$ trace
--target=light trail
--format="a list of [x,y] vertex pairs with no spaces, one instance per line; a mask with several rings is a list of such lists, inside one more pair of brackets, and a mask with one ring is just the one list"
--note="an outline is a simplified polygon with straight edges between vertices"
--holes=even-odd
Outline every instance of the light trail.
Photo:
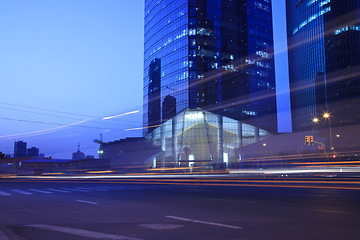
[[324,165],[343,164],[359,164],[360,162],[360,161],[339,161],[337,162],[309,162],[295,163],[291,163],[289,164],[300,165],[317,165],[319,164]]
[[139,130],[149,128],[153,128],[163,126],[161,124],[159,125],[155,125],[143,127],[139,127],[135,128],[126,129],[123,131],[126,131]]
[[[300,184],[298,183],[305,184],[345,184],[350,185],[348,184],[355,185],[360,184],[360,180],[358,181],[336,181],[314,180],[309,181],[299,180],[300,181],[292,180],[286,180],[288,179],[280,180],[231,180],[213,179],[201,180],[179,179],[153,179],[150,181],[159,182],[163,182],[184,183],[190,182],[195,183],[202,183],[206,184],[210,182],[213,183],[271,183],[292,184]],[[138,179],[131,179],[127,180],[123,179],[123,181],[134,181],[138,182],[144,180]]]
[[144,182],[129,181],[125,181],[123,182],[106,182],[109,183],[135,184],[156,185],[156,184],[161,185],[177,185],[190,186],[188,185],[195,186],[217,186],[238,187],[263,187],[284,188],[299,188],[314,189],[318,189],[349,190],[360,190],[360,187],[337,186],[325,186],[303,185],[291,185],[269,184],[255,184],[247,183],[249,184],[237,183],[185,183],[163,182],[150,182],[142,181]]
[[[99,179],[87,182],[88,183],[93,183],[97,184],[101,183],[114,184],[133,184],[156,185],[166,185],[197,186],[210,186],[245,187],[288,188],[322,189],[352,190],[360,190],[360,181],[345,181],[334,180],[336,181],[328,180],[329,181],[321,180],[300,180],[298,181],[282,179],[284,180],[262,180],[258,179],[252,180],[242,180],[234,179],[236,180],[212,179],[153,179],[155,178],[150,179],[146,178],[140,179],[123,178],[121,179]],[[65,179],[59,180],[59,178],[38,178],[36,179],[24,179],[24,182],[47,182],[68,183],[69,181]],[[69,180],[73,183],[81,183],[83,182],[79,176],[77,179]]]
[[1,140],[8,140],[7,138],[12,137],[25,136],[29,137],[30,136],[34,136],[38,135],[51,133],[57,131],[55,130],[62,129],[67,127],[74,126],[80,124],[81,124],[90,120],[91,119],[86,119],[81,121],[69,124],[63,125],[58,127],[47,129],[35,131],[22,133],[13,134],[0,136],[0,140],[2,138],[6,138],[4,139]]
[[102,118],[102,120],[106,120],[116,118],[122,116],[133,114],[137,113],[140,111],[138,110],[134,110],[136,111],[126,112],[128,113],[123,113],[118,115],[106,117]]

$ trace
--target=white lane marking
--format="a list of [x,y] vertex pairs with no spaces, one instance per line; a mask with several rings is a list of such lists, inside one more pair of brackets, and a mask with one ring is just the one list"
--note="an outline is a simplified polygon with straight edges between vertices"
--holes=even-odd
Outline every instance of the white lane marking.
[[10,196],[11,194],[1,191],[0,190],[0,195],[3,196]]
[[60,190],[51,188],[49,188],[47,189],[46,190],[57,192],[68,193],[71,191]]
[[32,195],[32,193],[20,190],[15,189],[11,190],[11,191],[26,195]]
[[28,189],[31,191],[42,193],[51,194],[52,192],[42,190],[34,189]]
[[242,229],[242,227],[238,226],[229,225],[218,223],[203,221],[191,219],[179,217],[173,216],[167,216],[165,217],[170,218],[178,220],[186,221],[191,222],[204,224],[218,226],[218,227],[222,227],[236,229]]
[[81,229],[66,227],[50,225],[40,224],[33,224],[31,225],[26,225],[24,226],[49,230],[52,231],[60,232],[74,235],[79,236],[85,237],[93,239],[103,239],[122,240],[142,240],[138,238],[117,235],[91,231]]
[[249,201],[239,200],[222,199],[212,198],[206,198],[206,200],[219,201],[233,202],[242,203],[248,203],[255,204],[256,202]]
[[71,191],[75,191],[84,192],[90,192],[86,190],[77,189],[73,188],[74,189],[68,188],[61,188],[63,189]]
[[165,230],[176,229],[184,227],[184,225],[174,224],[141,224],[138,226],[145,228],[155,230]]
[[99,203],[87,201],[81,200],[76,200],[76,201],[84,203],[93,204],[94,204],[94,205]]

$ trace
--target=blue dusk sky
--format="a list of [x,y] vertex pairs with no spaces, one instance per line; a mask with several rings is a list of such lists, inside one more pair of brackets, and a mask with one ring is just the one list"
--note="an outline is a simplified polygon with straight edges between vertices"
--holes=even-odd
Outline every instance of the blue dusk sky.
[[[77,150],[78,142],[84,154],[97,156],[98,145],[93,142],[102,132],[104,141],[112,141],[122,138],[142,135],[142,130],[135,130],[142,127],[143,50],[144,0],[59,0],[55,1],[43,0],[2,0],[0,4],[0,75],[1,83],[0,106],[0,151],[9,154],[13,154],[14,141],[26,141],[29,147],[39,147],[41,153],[56,158],[71,158],[71,154]],[[273,0],[274,21],[275,57],[277,72],[277,90],[281,95],[278,100],[279,118],[279,131],[284,132],[291,131],[289,109],[287,56],[286,49],[285,0]],[[122,115],[104,121],[103,117]]]

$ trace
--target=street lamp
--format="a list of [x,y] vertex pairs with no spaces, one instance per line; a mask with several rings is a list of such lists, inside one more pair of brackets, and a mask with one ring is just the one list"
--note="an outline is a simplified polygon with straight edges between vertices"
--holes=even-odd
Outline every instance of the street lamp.
[[329,133],[330,137],[329,135],[330,142],[330,146],[331,150],[334,150],[332,142],[332,137],[331,128],[331,124],[330,117],[331,117],[329,113],[324,113],[323,116],[323,118],[328,120],[329,126]]
[[319,119],[318,118],[314,118],[313,121],[314,123],[318,123],[319,121]]

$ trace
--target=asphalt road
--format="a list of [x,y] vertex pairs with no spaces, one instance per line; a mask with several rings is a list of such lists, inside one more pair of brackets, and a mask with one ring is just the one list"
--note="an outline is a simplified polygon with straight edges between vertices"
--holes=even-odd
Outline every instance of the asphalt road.
[[159,239],[184,240],[197,239],[262,239],[287,239],[360,239],[360,190],[354,190],[253,186],[220,186],[192,185],[179,183],[165,184],[158,184],[146,181],[137,183],[112,180],[79,180],[54,181],[40,180],[34,181],[17,179],[19,180],[0,180],[0,240],[17,239],[40,240],[77,239],[142,239],[146,240]]

